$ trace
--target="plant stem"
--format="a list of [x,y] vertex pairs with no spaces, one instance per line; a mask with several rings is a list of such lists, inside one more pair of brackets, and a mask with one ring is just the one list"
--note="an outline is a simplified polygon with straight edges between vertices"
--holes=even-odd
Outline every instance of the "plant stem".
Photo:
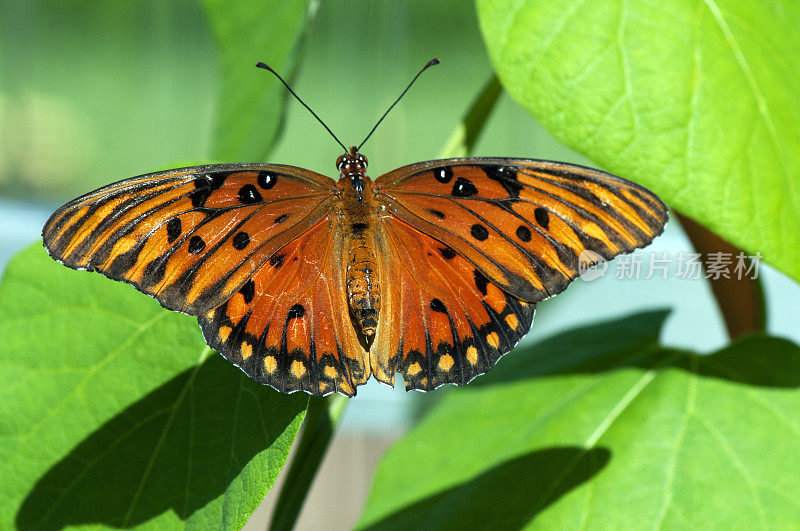
[[[763,289],[760,281],[743,274],[742,278],[708,278],[713,293],[724,320],[729,337],[733,339],[745,334],[764,330],[766,325],[766,308]],[[742,251],[700,224],[676,211],[679,220],[696,251],[702,254],[705,269],[710,253],[723,253],[735,257]]]
[[492,75],[478,95],[473,101],[463,119],[456,127],[449,137],[440,153],[441,158],[461,157],[470,155],[476,142],[497,102],[503,88],[496,76]]
[[269,528],[272,531],[289,531],[294,528],[307,494],[335,433],[349,399],[341,395],[335,394],[324,398],[311,397],[297,447],[286,474],[284,483],[276,503]]

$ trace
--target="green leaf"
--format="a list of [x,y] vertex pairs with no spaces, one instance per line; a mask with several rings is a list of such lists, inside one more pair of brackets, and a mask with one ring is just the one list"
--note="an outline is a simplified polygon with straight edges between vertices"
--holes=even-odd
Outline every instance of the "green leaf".
[[800,127],[800,53],[800,3],[793,0],[702,0],[632,1],[477,0],[480,25],[494,66],[506,90],[559,140],[594,159],[600,166],[651,188],[668,203],[752,254],[759,252],[772,264],[800,281]]
[[0,482],[0,528],[25,527],[58,528],[75,525],[240,528],[270,489],[285,461],[308,404],[306,394],[283,395],[256,384],[205,345],[195,318],[166,311],[152,299],[124,285],[90,273],[73,271],[56,264],[38,244],[13,259],[0,286],[0,333],[4,339],[0,367]]
[[235,162],[254,162],[263,160],[276,140],[279,133],[286,93],[282,84],[270,73],[255,67],[256,62],[263,60],[286,78],[293,69],[302,43],[304,31],[310,18],[307,0],[257,0],[245,2],[234,0],[202,0],[219,47],[221,90],[218,102],[215,141],[215,157],[220,160]]
[[603,526],[613,528],[789,528],[800,519],[800,452],[800,348],[787,340],[753,335],[707,357],[657,346],[657,337],[666,313],[656,311],[561,334],[530,348],[516,351],[473,386],[448,392],[420,424],[389,450],[378,467],[359,528],[475,528],[517,528],[535,523],[544,528],[579,528]]

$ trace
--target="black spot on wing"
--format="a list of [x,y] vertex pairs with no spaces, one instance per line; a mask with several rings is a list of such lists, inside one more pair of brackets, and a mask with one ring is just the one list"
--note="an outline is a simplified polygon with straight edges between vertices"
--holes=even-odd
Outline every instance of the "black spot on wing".
[[436,312],[443,313],[447,313],[446,307],[442,301],[437,298],[431,299],[430,309]]
[[305,316],[305,308],[300,303],[293,305],[290,309],[287,314],[287,321],[296,318],[301,318]]
[[265,171],[260,171],[257,180],[258,185],[263,189],[267,190],[273,188],[277,181],[277,177],[275,174]]
[[453,176],[453,172],[452,168],[445,166],[447,167],[443,167],[437,168],[433,170],[434,175],[437,181],[441,183],[447,183],[451,181]]
[[262,202],[263,198],[256,188],[251,184],[246,184],[240,188],[238,193],[239,201],[243,204],[253,204],[257,203]]
[[456,180],[453,186],[452,193],[453,197],[470,197],[476,195],[478,191],[474,184],[467,179],[460,177],[456,179]]
[[428,209],[428,212],[440,219],[444,219],[446,217],[444,213],[438,210],[434,209]]
[[174,243],[180,235],[182,227],[180,219],[176,217],[170,220],[167,225],[167,231],[168,243]]
[[229,174],[229,172],[215,172],[201,175],[194,179],[195,190],[188,195],[194,207],[200,207],[204,206],[212,192],[220,188]]
[[524,225],[520,225],[516,230],[516,234],[519,239],[524,242],[531,242],[532,235],[529,228]]
[[537,223],[543,228],[547,230],[549,225],[549,214],[547,210],[541,207],[537,207],[534,212],[534,216]]
[[254,298],[255,292],[255,284],[252,279],[247,282],[244,285],[239,291],[243,296],[246,304],[250,304]]
[[274,222],[275,224],[279,224],[285,221],[289,216],[288,212],[275,218]]
[[233,247],[237,250],[242,250],[246,248],[250,242],[250,237],[246,232],[242,231],[234,235],[232,239],[232,243]]
[[285,256],[284,254],[276,254],[271,257],[269,261],[272,266],[276,268],[280,267],[283,263]]
[[488,279],[479,271],[476,268],[474,271],[474,279],[476,287],[483,296],[487,296]]
[[489,235],[488,230],[484,225],[475,223],[477,224],[473,224],[470,230],[472,237],[480,241],[485,241]]
[[439,253],[440,251],[441,256],[447,260],[449,260],[453,259],[456,255],[457,254],[455,250],[454,250],[448,246],[444,247],[439,248]]
[[481,167],[489,178],[496,181],[501,184],[508,193],[511,198],[518,198],[524,186],[518,181],[517,172],[505,166],[492,164],[482,165]]
[[189,241],[188,245],[188,249],[187,249],[190,254],[197,254],[203,251],[206,245],[205,241],[201,237],[197,236],[192,236]]

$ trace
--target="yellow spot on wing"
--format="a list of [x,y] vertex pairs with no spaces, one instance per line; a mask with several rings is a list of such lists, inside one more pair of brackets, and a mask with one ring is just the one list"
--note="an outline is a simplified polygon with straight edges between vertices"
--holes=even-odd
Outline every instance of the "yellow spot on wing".
[[275,357],[271,356],[267,356],[264,360],[264,367],[267,372],[271,374],[274,373],[277,367],[277,363]]
[[409,366],[408,370],[408,374],[412,376],[414,376],[420,372],[421,370],[419,363],[415,362]]
[[477,350],[475,346],[470,346],[467,348],[466,355],[467,359],[471,365],[476,365],[477,363],[478,354]]
[[454,359],[448,354],[444,354],[440,359],[438,365],[440,369],[446,372],[450,370],[454,364]]
[[505,319],[506,322],[510,328],[515,329],[516,329],[519,323],[517,317],[513,314],[509,314]]
[[253,347],[248,343],[244,341],[241,345],[240,349],[241,353],[243,359],[247,359],[251,356],[253,351]]
[[218,333],[219,337],[223,342],[227,341],[228,338],[232,330],[232,328],[230,327],[224,326],[220,328]]
[[328,365],[324,367],[324,372],[323,370],[325,376],[331,379],[335,379],[339,376],[337,370],[332,366]]
[[306,369],[304,364],[300,360],[296,360],[291,363],[290,371],[295,377],[299,379],[306,373]]
[[488,334],[487,333],[486,339],[487,341],[493,348],[498,349],[499,345],[499,337],[497,333],[496,332],[492,332]]

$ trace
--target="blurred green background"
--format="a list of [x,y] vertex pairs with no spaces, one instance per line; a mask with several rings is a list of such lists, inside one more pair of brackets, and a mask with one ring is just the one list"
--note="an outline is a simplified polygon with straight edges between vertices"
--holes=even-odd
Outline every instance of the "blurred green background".
[[[168,3],[141,1],[105,5],[87,1],[9,1],[2,6],[3,62],[0,143],[0,191],[6,196],[56,202],[120,178],[178,164],[211,160],[215,104],[221,83],[217,52],[211,31],[198,1],[182,0]],[[442,59],[442,65],[428,73],[384,124],[367,146],[373,176],[414,160],[434,157],[490,71],[473,11],[452,0],[438,3],[340,2],[320,3],[295,81],[295,88],[346,143],[360,141],[381,113],[423,63],[435,55]],[[269,160],[294,164],[331,174],[339,148],[297,103],[289,103],[287,128]],[[541,156],[565,157],[566,151],[543,134],[523,110],[504,104],[499,112],[504,128],[490,128],[480,151],[488,153],[500,148],[504,154],[529,154],[533,145]],[[252,67],[257,60],[271,61],[269,48],[240,58],[243,78],[256,84],[270,74]]]
[[[14,252],[36,241],[46,217],[60,203],[109,182],[167,167],[217,161],[212,141],[218,121],[216,104],[223,83],[218,49],[202,3],[195,0],[106,2],[83,0],[4,0],[0,5],[0,42],[3,46],[0,76],[0,268]],[[472,5],[457,0],[392,2],[355,0],[312,3],[314,21],[302,47],[299,66],[286,72],[296,90],[346,144],[359,142],[416,71],[430,58],[439,57],[443,63],[425,74],[364,147],[373,178],[403,164],[437,157],[467,108],[492,74]],[[672,312],[662,339],[667,344],[710,350],[726,343],[724,327],[705,280],[658,279],[621,282],[610,275],[590,283],[578,281],[564,295],[541,304],[531,336],[542,337],[581,323],[597,321],[647,308],[669,308]],[[524,110],[503,94],[472,155],[519,156],[592,164],[556,141]],[[266,161],[301,166],[332,176],[339,147],[299,104],[288,100],[283,130]],[[342,433],[397,434],[406,426],[414,411],[409,402],[421,395],[369,383],[347,409]],[[800,289],[781,274],[761,264],[770,318],[767,329],[774,334],[800,340],[797,317],[800,306]],[[241,83],[279,83],[254,67],[256,61],[272,62],[268,45],[240,58]],[[663,235],[645,253],[691,252],[691,246],[674,218]]]

